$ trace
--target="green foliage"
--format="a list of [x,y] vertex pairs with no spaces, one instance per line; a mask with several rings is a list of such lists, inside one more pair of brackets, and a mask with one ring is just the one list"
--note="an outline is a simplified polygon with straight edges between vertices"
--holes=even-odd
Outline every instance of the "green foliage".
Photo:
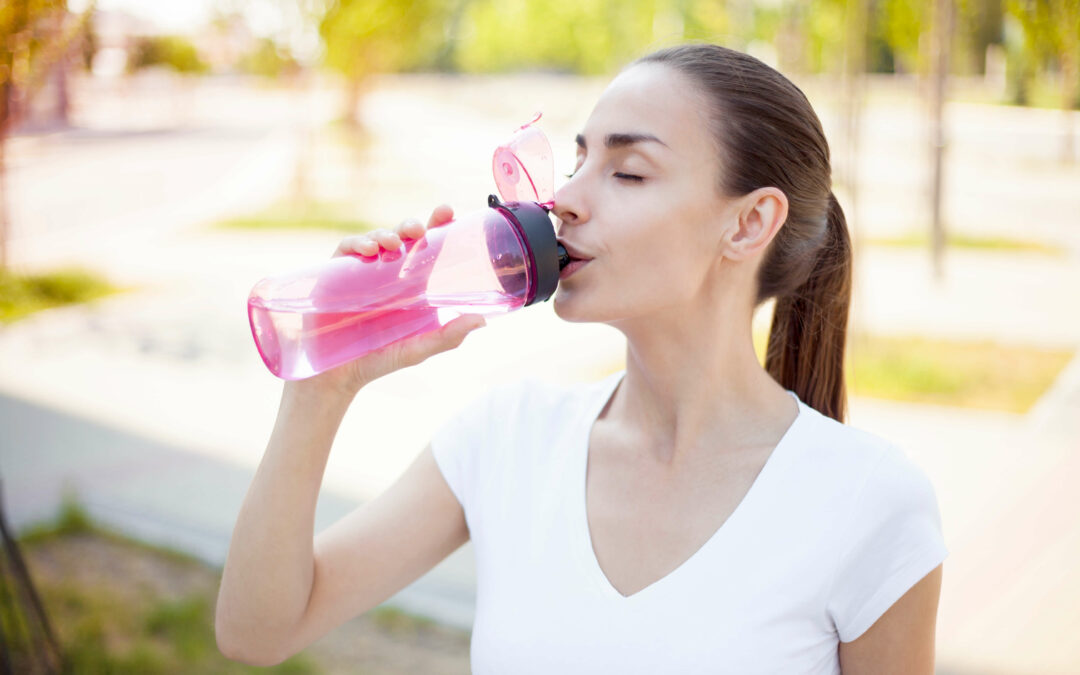
[[1047,391],[1075,353],[1070,350],[1050,350],[1030,347],[1001,345],[990,342],[949,341],[914,337],[856,337],[851,346],[849,379],[853,395],[936,404],[1024,413]]
[[209,66],[201,59],[195,46],[188,39],[178,36],[149,36],[138,39],[129,62],[129,68],[133,71],[154,66],[163,66],[180,73],[191,74],[202,74],[209,71]]
[[430,65],[443,47],[446,37],[443,27],[452,8],[451,0],[335,0],[320,24],[320,31],[325,47],[325,62],[332,68],[342,73],[351,80],[358,81],[373,73],[409,70]]
[[195,593],[176,599],[157,599],[136,593],[116,593],[107,588],[99,588],[68,582],[40,584],[43,601],[60,635],[65,662],[63,673],[114,673],[120,675],[163,675],[179,673],[213,673],[225,675],[265,672],[298,675],[319,672],[314,663],[305,656],[296,656],[270,669],[260,669],[229,661],[218,652],[213,629],[213,599],[206,593]]
[[609,73],[649,50],[685,40],[729,41],[732,24],[724,4],[699,0],[612,3],[601,0],[583,0],[573,3],[520,0],[478,0],[468,4],[462,21],[463,29],[456,51],[456,65],[464,71],[479,72],[538,69],[590,74]]
[[[1004,237],[986,237],[949,233],[946,242],[947,246],[960,249],[1011,252],[1022,252],[1037,253],[1055,256],[1067,256],[1067,250],[1059,246]],[[897,237],[881,237],[869,239],[868,244],[875,246],[930,249],[930,237],[921,231]]]
[[[163,675],[180,673],[247,674],[266,672],[291,675],[304,675],[320,671],[307,655],[298,655],[270,669],[255,668],[227,660],[218,650],[213,630],[215,584],[209,584],[205,589],[177,597],[158,596],[142,584],[120,581],[101,586],[65,577],[58,579],[35,575],[35,583],[61,644],[64,660],[62,674],[107,673],[122,675]],[[19,537],[32,569],[32,555],[35,550],[75,534],[91,534],[98,539],[98,549],[107,544],[127,555],[154,562],[146,567],[164,569],[174,575],[190,565],[199,564],[187,556],[138,543],[118,535],[107,533],[90,524],[84,513],[72,501],[54,525],[38,530],[39,534]],[[0,619],[6,620],[5,629],[21,615],[13,609],[11,596],[0,594]],[[24,646],[15,641],[11,656],[15,664],[30,662]],[[87,525],[89,531],[71,529],[72,518]],[[41,536],[46,529],[51,536]]]
[[[857,396],[949,406],[998,410],[1024,414],[1048,390],[1075,354],[1072,350],[1056,350],[1018,345],[1001,345],[987,341],[980,342],[910,337],[861,335],[849,337],[846,371],[850,393]],[[763,365],[768,336],[764,331],[753,335],[755,351]]]
[[241,71],[268,78],[274,79],[297,71],[299,67],[297,62],[288,49],[281,47],[273,40],[269,38],[264,38],[259,40],[256,47],[242,58],[238,65]]
[[[783,69],[798,72],[838,72],[842,66],[850,16],[857,0],[781,0],[772,3],[720,2],[713,0],[631,0],[615,3],[604,0],[581,0],[571,3],[548,0],[419,0],[411,3],[388,0],[336,0],[321,24],[328,64],[358,82],[370,73],[430,69],[476,72],[539,70],[588,74],[609,74],[642,54],[665,45],[693,40],[709,41],[745,50],[752,41],[776,45]],[[1021,72],[1020,83],[1050,63],[1061,65],[1064,51],[1080,29],[1080,0],[955,0],[953,21],[952,70],[957,73],[984,73],[986,46],[1006,42],[1005,14],[1023,18],[1021,54],[1009,53],[1010,78]],[[932,7],[928,0],[867,0],[868,19],[866,31],[867,69],[873,72],[925,73],[929,67],[928,44]],[[1074,60],[1080,62],[1080,48],[1073,47]]]
[[[323,19],[320,31],[326,46],[326,63],[350,78],[361,79],[371,73],[435,68],[473,72],[493,72],[535,69],[589,74],[609,73],[652,48],[687,39],[729,42],[733,25],[724,4],[708,0],[661,0],[615,3],[604,0],[583,0],[573,3],[542,0],[423,0],[404,3],[387,0],[337,0]],[[751,37],[752,21],[746,27],[746,36]],[[759,30],[767,33],[771,29],[763,23]]]
[[924,32],[928,34],[931,10],[929,2],[914,0],[880,0],[880,10],[875,16],[876,20],[871,27],[872,32],[881,36],[893,53],[897,72],[923,72],[928,65],[925,54],[920,50],[920,39]]
[[85,508],[73,492],[68,491],[63,495],[60,509],[54,520],[29,526],[20,532],[19,539],[21,543],[31,545],[59,537],[70,536],[99,532],[98,528],[93,522]]
[[304,201],[284,201],[264,211],[249,215],[236,217],[218,223],[215,227],[225,229],[258,230],[327,230],[352,233],[359,233],[374,229],[370,224],[356,219],[347,215],[344,208],[318,202]]
[[433,626],[434,622],[424,617],[416,616],[405,612],[397,608],[388,606],[381,606],[371,610],[370,615],[375,624],[380,628],[388,633],[399,635],[414,635],[425,628]]
[[1065,50],[1075,48],[1075,44],[1080,38],[1080,0],[1005,0],[1006,11],[1019,21],[1025,35],[1028,48],[1037,58],[1048,59],[1057,57]]
[[810,0],[810,9],[806,18],[805,32],[808,45],[804,70],[808,72],[837,72],[842,68],[843,50],[843,42],[839,36],[844,36],[846,29],[846,13],[847,9],[845,0]]
[[90,271],[75,268],[56,271],[44,274],[19,275],[9,271],[0,270],[0,324],[9,323],[42,309],[90,301],[111,294],[120,290]]
[[985,74],[985,61],[987,47],[992,44],[1001,45],[1004,39],[1004,19],[1003,0],[958,0],[957,9],[956,32],[959,55],[954,61],[959,63],[963,72]]
[[1080,103],[1080,0],[1005,0],[1005,6],[1009,16],[1014,22],[1011,39],[1010,62],[1019,72],[1011,83],[1013,103],[1024,104],[1028,102],[1030,81],[1039,67],[1050,63],[1061,72],[1062,81],[1061,106],[1067,108],[1076,108]]

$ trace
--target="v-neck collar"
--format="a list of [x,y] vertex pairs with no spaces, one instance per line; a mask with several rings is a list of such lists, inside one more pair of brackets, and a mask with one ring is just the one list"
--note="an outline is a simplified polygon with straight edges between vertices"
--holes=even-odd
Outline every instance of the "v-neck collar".
[[786,390],[797,402],[799,409],[798,414],[772,451],[744,497],[720,527],[708,538],[704,544],[670,572],[630,595],[624,595],[614,587],[601,568],[594,549],[587,514],[587,475],[589,442],[594,424],[612,397],[617,386],[625,378],[625,370],[602,381],[596,401],[585,418],[579,444],[578,483],[575,516],[579,524],[577,540],[584,547],[583,558],[595,583],[601,588],[604,595],[621,602],[634,602],[651,593],[657,587],[668,583],[696,560],[702,557],[729,531],[744,512],[752,508],[760,493],[766,491],[771,474],[775,472],[787,447],[791,444],[795,429],[809,418],[807,407],[792,390]]

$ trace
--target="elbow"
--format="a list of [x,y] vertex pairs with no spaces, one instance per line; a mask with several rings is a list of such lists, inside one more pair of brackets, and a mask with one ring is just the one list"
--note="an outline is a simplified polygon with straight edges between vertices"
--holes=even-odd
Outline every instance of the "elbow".
[[288,658],[288,654],[282,653],[280,649],[276,647],[281,645],[284,641],[263,639],[253,640],[251,635],[260,631],[256,629],[243,629],[231,626],[228,621],[223,618],[220,604],[215,619],[214,631],[216,644],[220,653],[227,659],[250,666],[267,667],[278,665]]
[[260,667],[269,667],[278,665],[284,661],[285,657],[257,647],[246,645],[225,633],[220,628],[215,628],[215,637],[218,650],[227,659],[246,665]]

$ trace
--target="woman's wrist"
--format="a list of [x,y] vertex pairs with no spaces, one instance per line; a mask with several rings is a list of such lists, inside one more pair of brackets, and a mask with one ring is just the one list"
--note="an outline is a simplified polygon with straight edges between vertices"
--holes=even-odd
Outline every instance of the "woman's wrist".
[[318,382],[318,377],[301,380],[289,381],[285,382],[282,396],[284,404],[294,405],[314,402],[321,407],[338,408],[344,409],[348,407],[363,385],[358,385],[347,387],[337,383]]

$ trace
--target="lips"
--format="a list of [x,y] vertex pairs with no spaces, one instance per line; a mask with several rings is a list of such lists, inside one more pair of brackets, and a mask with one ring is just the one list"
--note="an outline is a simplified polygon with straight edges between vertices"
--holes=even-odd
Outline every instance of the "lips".
[[587,261],[593,259],[593,256],[588,255],[578,249],[564,240],[559,239],[557,243],[561,244],[570,256],[572,261],[580,260]]
[[564,280],[573,275],[576,271],[585,266],[590,262],[587,260],[574,260],[562,269],[559,276],[560,281]]

